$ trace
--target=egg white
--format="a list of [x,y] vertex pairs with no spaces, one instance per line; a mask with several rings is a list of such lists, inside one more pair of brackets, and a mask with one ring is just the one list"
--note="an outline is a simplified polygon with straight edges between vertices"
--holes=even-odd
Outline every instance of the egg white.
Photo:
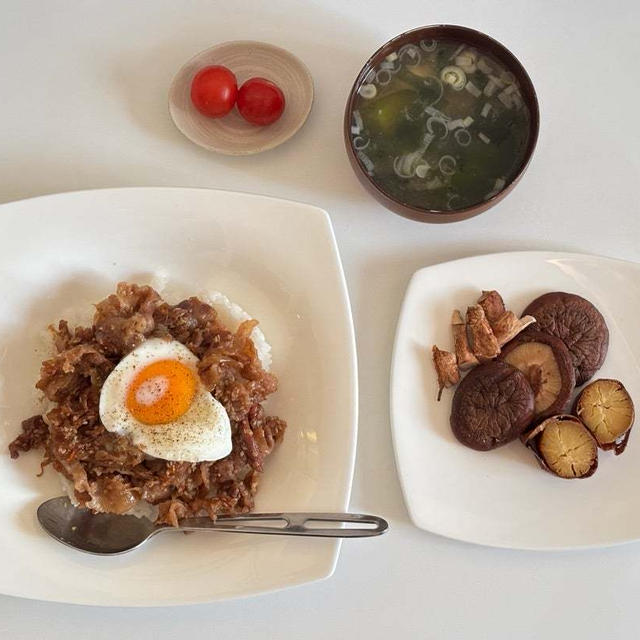
[[[200,382],[197,370],[198,358],[179,342],[160,338],[152,338],[147,340],[120,361],[105,381],[100,393],[99,412],[102,423],[108,431],[129,437],[134,445],[150,456],[172,461],[200,462],[218,460],[228,455],[232,449],[230,421],[225,409]],[[190,408],[176,420],[165,424],[147,425],[137,420],[126,407],[127,390],[140,369],[155,361],[167,359],[177,360],[193,371],[198,382],[195,394]]]

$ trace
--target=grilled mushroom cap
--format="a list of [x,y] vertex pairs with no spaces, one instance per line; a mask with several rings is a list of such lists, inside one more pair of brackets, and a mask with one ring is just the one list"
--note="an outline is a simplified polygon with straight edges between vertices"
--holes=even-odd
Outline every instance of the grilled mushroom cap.
[[615,449],[616,454],[620,454],[626,446],[634,420],[634,404],[629,394],[620,381],[609,379],[599,379],[586,386],[576,400],[575,412],[596,439],[601,449]]
[[575,385],[575,373],[570,353],[562,341],[554,336],[540,332],[530,330],[518,336],[503,348],[500,358],[522,371],[527,378],[535,394],[535,419],[541,419],[564,412],[567,408]]
[[560,338],[570,351],[574,366],[577,385],[581,385],[589,380],[602,365],[606,356],[609,340],[609,332],[604,318],[592,303],[578,295],[562,292],[552,292],[541,296],[528,305],[522,315],[533,315],[537,322],[536,329]]
[[490,450],[505,444],[517,438],[529,425],[533,416],[534,406],[534,394],[525,376],[519,370],[504,362],[493,361],[478,366],[469,373],[458,386],[454,395],[450,422],[452,430],[457,439],[468,447],[479,450]]
[[567,479],[585,478],[591,476],[596,471],[598,463],[598,453],[596,440],[582,422],[574,416],[568,415],[557,415],[549,418],[536,427],[525,439],[525,443],[535,454],[542,468],[560,477]]

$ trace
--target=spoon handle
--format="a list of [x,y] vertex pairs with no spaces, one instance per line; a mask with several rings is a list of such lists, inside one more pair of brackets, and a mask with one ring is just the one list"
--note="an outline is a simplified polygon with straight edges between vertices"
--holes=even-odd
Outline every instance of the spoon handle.
[[[377,536],[387,532],[389,525],[384,519],[374,515],[345,513],[310,513],[251,513],[235,516],[218,516],[215,522],[207,518],[191,518],[182,520],[178,530],[191,531],[211,530],[244,533],[340,538],[351,538]],[[343,524],[361,525],[342,528]]]

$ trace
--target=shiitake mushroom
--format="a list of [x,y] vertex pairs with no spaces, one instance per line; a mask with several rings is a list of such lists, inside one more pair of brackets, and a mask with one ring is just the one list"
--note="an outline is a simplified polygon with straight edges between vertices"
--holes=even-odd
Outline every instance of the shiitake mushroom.
[[562,414],[548,418],[523,437],[524,444],[532,450],[542,468],[562,478],[569,479],[586,478],[594,474],[598,465],[598,447],[595,439],[587,427],[575,416]]
[[613,449],[616,455],[621,454],[626,447],[634,420],[634,404],[628,392],[620,381],[611,379],[600,379],[591,383],[582,390],[575,403],[574,412],[595,437],[599,447],[605,450]]
[[432,345],[432,356],[437,375],[438,385],[438,389],[437,400],[440,401],[443,389],[456,385],[460,379],[460,373],[456,359],[456,355],[450,352],[439,349],[436,345]]
[[486,317],[490,324],[492,325],[507,311],[502,296],[495,290],[491,291],[483,291],[477,303],[483,308]]
[[470,371],[458,386],[454,394],[450,422],[453,433],[462,444],[474,449],[484,451],[494,449],[516,439],[530,425],[534,412],[534,393],[524,374],[510,364],[500,361],[492,361],[481,365]]
[[538,297],[526,307],[522,315],[530,315],[536,318],[536,329],[555,336],[563,341],[571,354],[576,376],[576,384],[580,386],[589,380],[602,365],[607,353],[609,341],[609,332],[603,316],[593,304],[579,295],[562,292],[551,292]]
[[503,349],[500,358],[520,370],[527,378],[535,394],[534,420],[540,420],[550,416],[562,413],[568,408],[572,392],[575,386],[575,375],[571,356],[566,346],[559,338],[542,332],[529,330],[510,341]]

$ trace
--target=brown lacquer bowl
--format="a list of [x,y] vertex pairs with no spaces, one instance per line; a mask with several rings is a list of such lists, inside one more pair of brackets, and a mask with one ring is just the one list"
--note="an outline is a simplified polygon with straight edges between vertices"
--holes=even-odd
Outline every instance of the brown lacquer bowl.
[[[501,44],[492,38],[478,31],[466,27],[451,25],[434,25],[417,28],[401,34],[390,40],[377,50],[366,62],[357,77],[350,92],[346,107],[344,119],[344,140],[350,162],[358,178],[368,191],[382,204],[395,213],[418,221],[436,223],[460,221],[469,218],[485,211],[500,201],[512,190],[527,168],[535,148],[539,130],[539,107],[535,90],[527,72],[513,54]],[[519,85],[522,99],[529,111],[529,135],[523,158],[509,181],[494,195],[479,203],[463,208],[448,210],[440,210],[406,204],[385,192],[376,181],[375,175],[370,175],[362,164],[353,146],[351,129],[354,106],[360,87],[371,70],[376,67],[390,54],[406,44],[432,39],[455,40],[476,48],[482,53],[488,54],[504,65],[514,76]]]

